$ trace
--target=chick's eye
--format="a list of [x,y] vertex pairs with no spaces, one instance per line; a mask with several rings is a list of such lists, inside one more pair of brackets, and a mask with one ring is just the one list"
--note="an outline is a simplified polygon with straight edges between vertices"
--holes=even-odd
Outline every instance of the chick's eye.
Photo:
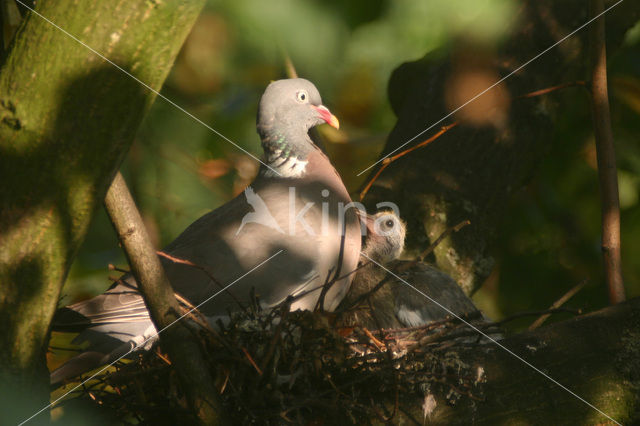
[[394,224],[394,221],[390,219],[386,221],[385,224],[388,228],[393,228]]
[[301,103],[305,103],[308,102],[308,95],[306,91],[302,90],[296,93],[296,97],[297,101]]

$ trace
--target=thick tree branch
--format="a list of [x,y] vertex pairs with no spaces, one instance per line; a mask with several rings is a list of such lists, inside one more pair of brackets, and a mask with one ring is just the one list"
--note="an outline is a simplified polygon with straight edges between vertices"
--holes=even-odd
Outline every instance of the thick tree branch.
[[[620,303],[626,299],[621,270],[620,212],[616,160],[611,123],[607,82],[606,44],[605,33],[605,17],[603,16],[594,22],[590,28],[591,84],[591,100],[597,155],[598,173],[601,199],[602,219],[602,248],[606,281],[608,288],[610,304]],[[604,6],[604,0],[591,0],[590,7],[592,17],[603,12]]]
[[157,330],[162,330],[161,341],[167,351],[180,378],[191,407],[200,423],[208,425],[221,423],[223,411],[209,370],[196,336],[191,333],[185,322],[180,321],[181,310],[155,249],[151,243],[141,217],[121,174],[117,173],[105,198],[105,206],[127,256],[130,265],[153,321]]
[[[49,327],[66,275],[89,224],[125,154],[145,113],[153,102],[155,95],[40,17],[28,12],[4,57],[0,74],[0,234],[0,385],[0,411],[5,423],[17,423],[49,403],[49,382],[45,359]],[[203,5],[203,0],[184,2],[154,2],[138,0],[60,2],[37,1],[37,11],[156,90],[160,89],[184,40]]]
[[[637,424],[640,419],[640,355],[640,299],[636,299],[589,314],[509,337],[500,343],[617,421],[623,424]],[[482,401],[463,397],[453,406],[441,395],[434,395],[428,414],[424,412],[424,398],[418,397],[412,404],[404,397],[406,411],[415,419],[424,419],[431,425],[553,424],[558,425],[593,424],[612,424],[608,418],[494,344],[472,346],[453,348],[462,364],[478,372],[477,388],[472,390]],[[389,407],[393,403],[389,397]]]

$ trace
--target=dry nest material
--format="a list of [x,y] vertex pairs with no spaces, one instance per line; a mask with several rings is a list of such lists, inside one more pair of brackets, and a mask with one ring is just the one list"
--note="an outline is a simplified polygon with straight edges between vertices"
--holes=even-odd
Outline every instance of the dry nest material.
[[[194,329],[200,336],[215,375],[224,405],[234,423],[279,424],[321,421],[359,424],[391,420],[399,414],[422,425],[423,418],[413,418],[407,409],[409,403],[421,407],[430,395],[436,394],[454,405],[460,398],[482,399],[483,372],[462,362],[452,348],[456,346],[478,345],[478,335],[457,321],[449,320],[418,328],[375,331],[359,328],[335,328],[335,315],[303,311],[289,312],[283,310],[271,312],[246,312],[234,314],[230,323],[217,332],[200,327]],[[184,424],[189,416],[177,376],[171,368],[169,360],[158,350],[136,355],[135,360],[120,363],[115,371],[102,374],[83,388],[80,398],[89,398],[105,408],[121,422],[141,424]]]

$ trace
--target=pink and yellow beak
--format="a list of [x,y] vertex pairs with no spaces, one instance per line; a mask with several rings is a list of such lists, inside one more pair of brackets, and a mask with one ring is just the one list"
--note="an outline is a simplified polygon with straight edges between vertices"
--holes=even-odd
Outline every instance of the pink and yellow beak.
[[311,107],[315,109],[319,114],[322,119],[328,124],[334,128],[339,129],[339,121],[337,117],[331,113],[329,109],[322,105],[317,106],[311,105]]

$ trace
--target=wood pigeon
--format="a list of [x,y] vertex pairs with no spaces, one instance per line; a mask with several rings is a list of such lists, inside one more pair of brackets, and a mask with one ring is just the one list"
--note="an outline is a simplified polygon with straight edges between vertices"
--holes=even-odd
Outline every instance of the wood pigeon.
[[[323,309],[331,311],[336,308],[348,290],[359,256],[361,245],[360,222],[344,184],[328,158],[308,137],[309,129],[323,123],[338,127],[338,119],[322,104],[319,92],[311,82],[298,78],[272,82],[266,89],[259,104],[256,124],[264,152],[263,163],[256,178],[245,192],[195,221],[162,251],[172,257],[192,262],[196,267],[161,257],[162,264],[175,291],[196,306],[277,252],[281,253],[199,308],[214,324],[218,318],[228,318],[228,314],[257,300],[264,309],[275,307],[290,296],[298,297],[291,305],[291,310],[313,310],[318,300],[322,286],[336,277],[325,296]],[[113,361],[132,349],[148,349],[155,339],[156,331],[133,276],[127,273],[104,293],[91,299],[62,308],[57,312],[52,326],[54,331],[80,332],[73,344],[88,342],[87,349],[51,373],[51,383],[55,384]]]
[[[346,309],[338,325],[351,326],[358,325],[371,329],[386,328],[390,329],[420,326],[452,317],[448,312],[403,282],[389,274],[382,268],[369,260],[369,258],[381,264],[409,283],[459,316],[470,318],[483,319],[482,315],[471,300],[450,276],[425,263],[397,260],[404,247],[406,227],[400,218],[392,211],[382,211],[365,218],[367,229],[366,235],[363,240],[361,267],[356,274],[350,289],[342,303],[341,308],[346,308],[358,302],[356,309]],[[373,289],[384,280],[383,284],[367,298],[362,297]]]

